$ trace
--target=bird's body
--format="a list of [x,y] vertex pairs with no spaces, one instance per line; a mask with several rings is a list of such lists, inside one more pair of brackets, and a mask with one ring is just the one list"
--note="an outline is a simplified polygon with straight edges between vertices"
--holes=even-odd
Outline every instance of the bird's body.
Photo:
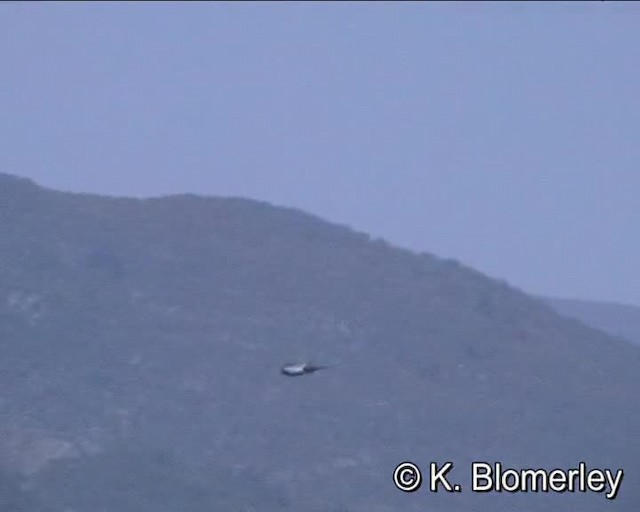
[[326,366],[316,365],[309,363],[291,363],[289,364],[285,364],[281,369],[281,374],[288,376],[299,376],[312,373],[327,368]]

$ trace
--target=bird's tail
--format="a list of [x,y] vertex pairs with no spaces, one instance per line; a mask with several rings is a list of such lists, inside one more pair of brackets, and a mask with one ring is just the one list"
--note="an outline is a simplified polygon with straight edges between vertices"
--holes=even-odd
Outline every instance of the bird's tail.
[[306,368],[307,371],[312,372],[329,368],[329,366],[327,365],[322,365],[308,364]]

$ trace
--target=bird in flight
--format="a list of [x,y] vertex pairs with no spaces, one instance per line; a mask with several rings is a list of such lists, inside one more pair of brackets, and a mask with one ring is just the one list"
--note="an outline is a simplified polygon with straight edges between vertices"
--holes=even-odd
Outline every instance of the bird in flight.
[[313,373],[319,370],[326,369],[328,366],[316,365],[309,363],[289,363],[282,366],[281,371],[282,374],[288,376],[299,376]]

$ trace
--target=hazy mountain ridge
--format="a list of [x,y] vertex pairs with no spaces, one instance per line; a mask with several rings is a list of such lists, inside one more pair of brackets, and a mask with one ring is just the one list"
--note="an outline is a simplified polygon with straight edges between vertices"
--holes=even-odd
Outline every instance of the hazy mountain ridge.
[[[168,475],[184,465],[185,487],[202,497],[187,510],[208,510],[221,500],[218,488],[209,489],[199,481],[211,472],[230,470],[254,475],[251,490],[241,488],[242,476],[228,487],[238,509],[251,507],[251,492],[270,502],[269,509],[309,509],[388,510],[402,506],[406,509],[478,510],[482,507],[596,511],[608,505],[602,496],[483,496],[470,494],[402,496],[390,485],[393,466],[402,461],[456,460],[465,469],[466,460],[487,458],[523,465],[572,466],[585,459],[601,466],[622,466],[629,472],[616,510],[629,510],[639,454],[628,446],[640,430],[640,412],[628,402],[640,389],[640,350],[559,316],[543,303],[466,267],[425,254],[417,255],[297,211],[248,200],[179,196],[140,200],[63,193],[44,189],[28,181],[0,174],[0,316],[2,353],[0,414],[5,453],[15,445],[7,440],[32,436],[26,444],[49,447],[69,442],[76,451],[24,450],[33,460],[14,462],[11,471],[44,463],[30,478],[42,500],[57,510],[75,506],[55,482],[58,471],[93,474],[85,469],[105,457],[104,469],[135,467],[143,480],[149,467],[131,464],[122,448],[142,439],[150,461],[158,449],[169,451]],[[306,357],[336,366],[312,378],[288,380],[277,374],[280,363]],[[158,507],[155,499],[131,496],[131,501],[102,503],[120,511],[127,502],[137,512]]]
[[545,301],[561,314],[577,319],[585,324],[601,330],[611,335],[626,339],[640,345],[640,307],[624,304],[587,300],[556,298],[544,298]]

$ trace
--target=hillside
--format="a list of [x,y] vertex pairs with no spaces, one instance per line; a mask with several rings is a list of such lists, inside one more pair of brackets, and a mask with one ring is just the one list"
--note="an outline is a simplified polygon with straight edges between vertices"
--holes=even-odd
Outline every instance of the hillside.
[[560,314],[574,318],[589,326],[599,329],[613,336],[624,338],[640,345],[640,307],[622,304],[603,302],[572,299],[550,298],[543,299]]
[[[640,349],[557,314],[547,304],[455,262],[407,251],[301,212],[240,198],[208,198],[186,195],[140,200],[57,192],[9,175],[0,175],[0,456],[7,482],[27,511],[102,510],[106,512],[296,511],[369,512],[398,510],[419,511],[637,511],[640,451],[636,438],[640,429]],[[626,470],[619,497],[612,503],[601,494],[428,493],[402,494],[391,485],[394,466],[407,459],[420,463],[454,461],[460,483],[468,483],[470,461],[499,461],[510,467],[573,468],[582,460],[594,467]],[[280,376],[283,362],[309,359],[332,367],[301,379]]]

